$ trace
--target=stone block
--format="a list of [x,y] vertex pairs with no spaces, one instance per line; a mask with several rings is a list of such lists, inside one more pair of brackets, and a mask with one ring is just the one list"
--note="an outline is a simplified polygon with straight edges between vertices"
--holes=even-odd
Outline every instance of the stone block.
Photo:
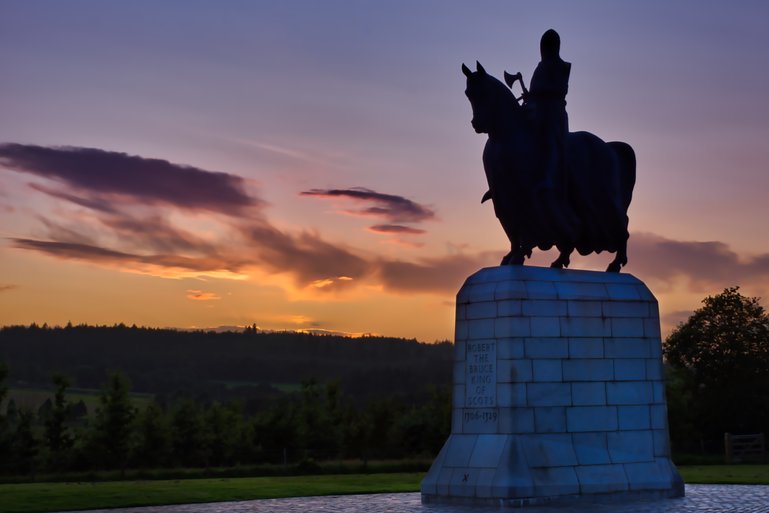
[[501,433],[531,433],[535,431],[534,422],[534,408],[528,408],[514,407],[512,408],[500,408],[499,428]]
[[470,303],[465,306],[467,319],[478,319],[497,318],[497,304],[493,301],[482,301],[484,302]]
[[524,357],[524,338],[498,338],[497,341],[497,358],[501,360],[506,359],[520,359]]
[[536,407],[547,406],[571,406],[571,391],[569,383],[527,383],[527,402],[528,406]]
[[566,432],[566,407],[538,407],[534,409],[535,425],[535,432],[540,433],[562,433]]
[[498,282],[495,292],[494,297],[496,300],[519,299],[524,299],[528,297],[528,293],[524,282],[509,280]]
[[568,340],[561,338],[527,338],[525,341],[525,354],[527,358],[548,359],[568,358]]
[[458,340],[454,342],[454,358],[455,362],[460,361],[465,359],[466,344],[466,340],[458,341]]
[[646,380],[646,359],[616,359],[614,362],[614,379],[618,381],[631,381]]
[[650,429],[651,425],[649,406],[647,405],[634,405],[630,406],[618,406],[619,430],[646,430]]
[[478,435],[472,434],[454,434],[449,439],[447,443],[447,450],[444,465],[450,467],[465,467],[469,466],[470,458],[472,454]]
[[467,340],[469,336],[469,330],[468,321],[464,320],[457,320],[455,324],[455,342],[463,341]]
[[496,468],[486,468],[476,471],[478,477],[476,481],[476,496],[482,498],[488,498],[492,497],[492,483],[496,472]]
[[449,489],[454,468],[450,467],[444,466],[439,470],[436,482],[437,493],[440,495],[449,495]]
[[662,381],[651,381],[650,384],[652,392],[652,403],[666,403],[666,396],[664,384]]
[[453,408],[452,410],[451,423],[451,427],[452,433],[463,433],[463,410],[458,408]]
[[458,320],[466,320],[467,318],[467,304],[459,304],[461,305],[456,305],[456,315],[455,319]]
[[603,312],[604,316],[615,318],[623,317],[630,318],[645,318],[649,317],[649,303],[641,301],[623,301],[609,300],[602,303]]
[[611,462],[608,450],[607,435],[605,432],[587,432],[585,433],[576,433],[572,434],[573,445],[579,465],[590,465],[607,464]]
[[527,281],[525,283],[527,294],[526,298],[549,299],[558,299],[558,293],[554,282],[550,281]]
[[605,383],[601,382],[576,382],[571,384],[572,388],[572,404],[575,406],[595,406],[606,405],[606,400]]
[[523,451],[525,454],[525,460],[530,468],[545,467],[570,466],[576,465],[577,462],[570,434],[533,434],[531,435],[522,435],[519,437]]
[[611,328],[610,319],[586,317],[569,317],[560,319],[561,336],[568,337],[606,337],[611,336]]
[[657,358],[651,358],[646,360],[646,373],[647,379],[652,380],[663,380],[663,367],[661,359]]
[[464,383],[456,383],[453,385],[452,402],[452,408],[463,408],[465,405],[465,388],[466,388]]
[[606,339],[604,345],[605,354],[606,358],[650,358],[650,354],[649,339],[634,337],[629,338],[624,337]]
[[474,469],[460,468],[454,468],[449,483],[449,495],[457,497],[473,497],[475,494],[475,489],[479,472],[474,471]]
[[658,339],[661,337],[660,323],[658,317],[648,319],[644,319],[643,323],[644,329],[644,337]]
[[495,338],[495,323],[496,319],[477,319],[465,321],[468,327],[468,339],[473,340]]
[[558,359],[538,359],[532,361],[533,369],[533,381],[538,382],[563,382],[562,367],[562,360]]
[[618,424],[617,408],[612,406],[579,406],[577,407],[571,407],[566,409],[567,421],[567,430],[572,433],[577,432],[586,432],[609,431],[617,430]]
[[563,361],[563,379],[568,382],[573,381],[611,381],[614,377],[614,368],[611,360],[603,359],[572,359]]
[[522,312],[522,300],[500,300],[496,302],[497,308],[497,317],[504,317],[521,316]]
[[650,406],[651,422],[651,428],[657,430],[666,430],[668,425],[667,422],[667,410],[665,404],[655,404]]
[[611,493],[618,492],[627,491],[629,487],[628,480],[624,470],[623,465],[615,464],[607,464],[603,465],[598,465],[582,466],[576,467],[576,471],[580,486],[580,493],[585,494]]
[[644,326],[642,318],[620,317],[610,319],[611,325],[611,335],[614,337],[625,337],[629,338],[634,337],[644,337]]
[[603,315],[602,301],[586,300],[569,300],[567,303],[567,314],[571,317],[602,317]]
[[608,296],[605,284],[601,283],[577,282],[559,282],[555,284],[560,296],[562,299],[579,300],[600,300],[607,299]]
[[489,282],[487,283],[481,283],[469,286],[468,291],[462,301],[459,300],[459,296],[463,293],[460,291],[457,301],[459,303],[473,303],[493,300],[495,295],[496,283],[494,282]]
[[502,459],[496,470],[492,483],[492,495],[495,497],[531,497],[534,493],[533,481],[529,471],[529,467],[526,461],[521,437],[509,436],[503,452]]
[[560,300],[530,300],[522,302],[522,312],[524,316],[535,317],[552,317],[567,316],[567,302]]
[[664,463],[656,461],[639,463],[628,463],[624,464],[625,471],[630,483],[630,489],[634,491],[669,488],[673,480],[673,472],[669,463],[666,459]]
[[493,322],[493,333],[496,338],[519,337],[525,337],[529,336],[531,332],[530,323],[530,319],[525,317],[498,317]]
[[654,456],[657,457],[670,458],[670,449],[669,436],[667,430],[653,430],[652,433],[654,449]]
[[652,432],[648,430],[646,431],[625,431],[611,432],[607,433],[607,440],[610,457],[613,463],[629,463],[650,461],[654,459],[654,450]]
[[569,355],[570,358],[604,358],[604,342],[602,338],[573,337],[568,339]]
[[641,292],[637,286],[633,284],[621,284],[607,283],[606,286],[608,297],[614,300],[639,300],[644,299]]
[[560,317],[530,317],[530,335],[533,337],[560,337]]
[[469,467],[476,468],[486,467],[487,468],[495,468],[499,465],[504,447],[507,440],[507,436],[499,434],[480,434],[477,438],[470,460]]
[[651,383],[644,381],[633,381],[631,382],[612,382],[606,383],[607,399],[607,403],[611,405],[649,405],[652,401],[652,388]]
[[466,361],[455,361],[453,368],[453,380],[455,384],[465,383],[465,379]]
[[505,383],[528,382],[532,380],[532,360],[498,360],[497,365],[498,379],[500,383]]
[[462,420],[463,432],[469,434],[482,434],[497,433],[499,429],[499,412],[495,406],[490,408],[463,408]]
[[497,387],[497,404],[501,407],[524,407],[527,405],[526,398],[526,384],[500,383],[496,385]]
[[534,486],[534,493],[541,497],[578,494],[580,489],[579,484],[574,467],[567,466],[565,467],[553,467],[535,468],[531,469]]

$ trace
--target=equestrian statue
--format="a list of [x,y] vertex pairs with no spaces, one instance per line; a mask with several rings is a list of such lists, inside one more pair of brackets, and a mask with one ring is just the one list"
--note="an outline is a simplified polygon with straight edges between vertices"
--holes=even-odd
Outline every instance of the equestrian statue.
[[[521,74],[503,74],[507,85],[488,74],[478,61],[474,73],[463,64],[462,70],[467,79],[466,94],[471,104],[473,115],[471,123],[476,132],[489,134],[482,157],[489,189],[481,201],[491,199],[497,216],[511,244],[510,252],[502,259],[501,265],[522,265],[536,247],[546,251],[555,246],[560,254],[550,267],[567,268],[574,249],[583,255],[605,251],[617,254],[606,270],[617,273],[627,263],[628,211],[635,182],[636,163],[634,150],[624,142],[605,142],[589,132],[569,132],[565,103],[571,64],[560,58],[560,38],[554,30],[549,30],[541,37],[541,57],[527,90]],[[519,99],[511,90],[516,81],[520,81],[523,93]]]

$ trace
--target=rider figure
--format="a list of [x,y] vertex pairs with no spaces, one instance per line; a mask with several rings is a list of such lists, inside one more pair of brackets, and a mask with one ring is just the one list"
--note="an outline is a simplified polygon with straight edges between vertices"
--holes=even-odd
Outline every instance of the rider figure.
[[559,189],[562,194],[565,188],[565,147],[568,130],[568,117],[565,109],[571,63],[566,62],[559,56],[560,38],[556,30],[550,29],[543,34],[540,44],[541,59],[532,76],[529,90],[525,96],[527,105],[532,108],[543,158],[543,165],[537,189]]

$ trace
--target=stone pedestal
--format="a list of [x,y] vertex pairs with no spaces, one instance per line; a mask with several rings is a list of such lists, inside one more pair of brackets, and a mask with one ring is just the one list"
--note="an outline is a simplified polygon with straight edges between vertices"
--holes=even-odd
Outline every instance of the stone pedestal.
[[632,275],[516,266],[485,268],[469,277],[457,295],[452,433],[421,484],[423,502],[449,502],[522,506],[555,500],[604,497],[673,497],[683,495],[683,482],[670,459],[657,301],[646,286]]

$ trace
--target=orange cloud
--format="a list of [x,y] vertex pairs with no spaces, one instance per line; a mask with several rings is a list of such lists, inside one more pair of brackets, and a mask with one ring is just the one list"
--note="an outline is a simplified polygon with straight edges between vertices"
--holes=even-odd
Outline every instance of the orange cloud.
[[206,301],[219,300],[222,298],[218,294],[211,292],[205,292],[200,290],[190,289],[186,292],[187,299],[198,301]]

